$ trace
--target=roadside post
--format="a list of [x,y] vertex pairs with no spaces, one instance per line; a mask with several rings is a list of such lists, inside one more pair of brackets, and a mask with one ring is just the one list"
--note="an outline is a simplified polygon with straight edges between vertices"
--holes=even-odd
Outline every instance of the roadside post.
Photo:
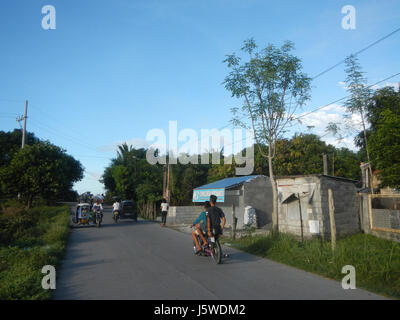
[[232,206],[232,239],[235,240],[236,236],[236,229],[237,219],[235,213],[235,207],[233,203]]
[[330,221],[331,241],[332,251],[334,251],[336,247],[336,227],[335,223],[334,210],[335,210],[334,205],[333,194],[331,189],[328,189],[329,210]]

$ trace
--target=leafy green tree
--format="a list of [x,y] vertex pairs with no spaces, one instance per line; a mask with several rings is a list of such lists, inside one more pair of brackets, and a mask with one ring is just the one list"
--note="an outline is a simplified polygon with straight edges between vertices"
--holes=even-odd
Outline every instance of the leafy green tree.
[[381,186],[387,186],[400,189],[400,115],[395,113],[388,109],[386,109],[381,112],[380,117],[376,124],[376,130],[371,133],[370,138],[371,157],[372,157],[379,176],[381,181]]
[[[312,174],[319,174],[323,172],[323,153],[327,154],[328,158],[328,172],[332,175],[339,176],[355,180],[359,180],[361,174],[359,166],[360,160],[358,154],[346,148],[336,148],[332,145],[328,145],[316,135],[312,134],[296,134],[290,139],[279,139],[276,144],[277,154],[274,161],[275,174],[278,176],[297,175]],[[256,174],[268,174],[268,164],[262,167],[262,157],[258,156],[256,148],[255,150],[255,171],[261,168]],[[267,150],[268,146],[264,146],[264,149]]]
[[[273,160],[277,154],[276,143],[285,132],[288,126],[294,119],[294,114],[310,97],[310,78],[302,72],[302,65],[300,59],[291,54],[294,47],[293,43],[287,42],[280,48],[270,45],[258,52],[255,40],[251,39],[244,42],[242,51],[248,55],[248,61],[241,64],[241,58],[234,54],[228,55],[224,61],[231,71],[224,81],[226,89],[231,92],[232,96],[243,100],[243,105],[241,109],[244,115],[251,124],[257,145],[264,144],[268,146],[268,155],[259,149],[260,153],[268,160],[269,173],[273,194],[273,207],[272,220],[274,230],[278,230],[278,202],[277,189],[273,167]],[[233,123],[249,129],[247,122],[237,117],[239,113],[239,108],[233,108],[234,118]]]
[[[22,134],[21,130],[15,129],[11,132],[0,131],[0,167],[6,166],[10,163],[14,153],[20,150],[21,148]],[[31,145],[39,142],[39,138],[35,137],[33,133],[27,132],[26,137],[26,145]]]
[[112,177],[115,182],[115,192],[119,195],[123,197],[125,199],[129,199],[132,192],[132,190],[129,190],[129,179],[130,179],[127,166],[122,165],[117,165],[112,167]]
[[158,201],[162,198],[162,190],[163,168],[159,165],[152,165],[147,162],[146,157],[146,149],[136,149],[125,143],[118,146],[117,157],[111,160],[111,164],[105,168],[104,172],[100,181],[104,184],[106,191],[106,198],[111,200],[113,196],[124,199],[132,199],[139,209],[146,203]]
[[360,163],[362,159],[360,153],[354,152],[346,148],[341,148],[339,149],[335,149],[334,153],[330,153],[334,159],[330,159],[331,160],[329,163],[331,166],[332,160],[334,160],[334,175],[337,176],[360,181],[361,177]]
[[[381,112],[387,109],[400,116],[400,91],[397,91],[392,87],[387,86],[376,91],[372,97],[369,101],[367,108],[366,117],[370,127],[366,131],[367,140],[372,132],[376,131],[378,122],[382,117]],[[360,148],[360,152],[364,155],[365,153],[365,160],[366,158],[365,143],[364,134],[362,130],[355,138],[355,144]]]
[[9,165],[0,169],[0,175],[3,193],[15,197],[19,192],[21,196],[26,201],[27,207],[31,207],[32,203],[34,197],[40,197],[44,199],[54,199],[58,197],[62,197],[71,190],[73,183],[82,179],[83,175],[83,169],[81,164],[71,156],[67,155],[64,150],[48,142],[40,142],[32,145],[28,145],[14,153],[13,157]]
[[193,189],[199,186],[203,185],[207,183],[208,172],[211,165],[205,164],[200,164],[200,155],[199,157],[198,164],[190,164],[192,163],[184,164],[179,163],[170,166],[170,193],[171,191],[170,204],[173,205],[188,205],[192,204],[192,193]]

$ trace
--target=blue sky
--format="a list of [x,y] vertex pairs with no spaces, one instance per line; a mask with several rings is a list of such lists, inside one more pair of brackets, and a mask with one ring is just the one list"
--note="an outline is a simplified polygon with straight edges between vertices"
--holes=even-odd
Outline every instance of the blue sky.
[[[3,0],[0,6],[0,130],[12,130],[20,127],[14,118],[23,112],[25,98],[29,100],[28,121],[27,130],[64,148],[72,155],[81,161],[85,168],[85,178],[75,186],[79,192],[90,191],[97,193],[103,191],[98,179],[115,153],[115,145],[124,141],[143,147],[146,134],[152,128],[168,129],[168,120],[178,120],[178,129],[189,128],[196,130],[222,127],[231,119],[230,108],[241,104],[231,97],[221,84],[228,71],[222,61],[225,55],[238,51],[245,39],[253,37],[261,47],[269,43],[280,45],[286,40],[294,41],[297,55],[302,59],[305,73],[313,76],[383,36],[400,27],[400,2],[396,0],[374,1],[338,1],[196,0],[131,1],[125,0],[101,1],[49,0],[43,1],[29,0]],[[400,71],[400,31],[362,54],[358,57],[371,84]],[[342,65],[313,81],[312,98],[303,111],[312,110],[347,94],[339,82],[345,78]],[[337,118],[341,106],[335,105],[307,118],[305,124],[315,124],[314,133],[320,134],[328,121]],[[341,25],[341,7],[351,4],[356,8],[356,30],[344,30]],[[42,30],[42,7],[49,4],[56,8],[56,30]],[[400,81],[398,77],[390,80],[390,85]],[[295,131],[306,131],[306,127],[298,126]],[[328,142],[334,142],[333,137],[326,137]],[[346,144],[351,147],[350,139]]]

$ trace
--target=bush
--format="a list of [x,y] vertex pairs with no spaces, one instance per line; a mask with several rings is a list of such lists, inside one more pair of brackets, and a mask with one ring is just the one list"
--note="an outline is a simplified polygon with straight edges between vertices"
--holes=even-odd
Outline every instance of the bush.
[[19,211],[14,214],[0,214],[0,300],[5,299],[47,299],[51,298],[51,291],[42,289],[41,282],[44,275],[41,272],[43,265],[59,265],[65,251],[67,241],[69,232],[69,208],[65,206],[63,207],[40,207],[25,211]]

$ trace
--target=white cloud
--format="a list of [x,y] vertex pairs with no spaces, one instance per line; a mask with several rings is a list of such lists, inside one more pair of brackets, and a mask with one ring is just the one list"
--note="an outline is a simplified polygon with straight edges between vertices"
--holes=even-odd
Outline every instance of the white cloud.
[[[356,147],[354,144],[354,135],[358,133],[361,129],[361,117],[357,114],[351,115],[351,119],[348,121],[351,127],[350,133],[345,127],[345,121],[344,116],[346,113],[346,107],[336,104],[332,104],[308,115],[306,111],[298,116],[306,115],[300,119],[303,127],[309,127],[308,133],[312,133],[320,136],[322,140],[337,147],[345,147],[356,151]],[[329,123],[336,123],[342,131],[347,133],[345,138],[340,141],[330,133],[327,132],[326,129]]]
[[338,85],[344,89],[346,89],[346,91],[348,87],[346,86],[346,82],[342,81],[340,81],[339,80]]
[[375,90],[380,89],[386,87],[393,87],[394,89],[398,89],[400,85],[400,82],[386,82],[385,84],[375,85],[371,87]]
[[86,172],[85,178],[93,179],[94,180],[98,181],[101,177],[102,174],[96,173],[98,172],[88,171],[86,169],[85,174]]

